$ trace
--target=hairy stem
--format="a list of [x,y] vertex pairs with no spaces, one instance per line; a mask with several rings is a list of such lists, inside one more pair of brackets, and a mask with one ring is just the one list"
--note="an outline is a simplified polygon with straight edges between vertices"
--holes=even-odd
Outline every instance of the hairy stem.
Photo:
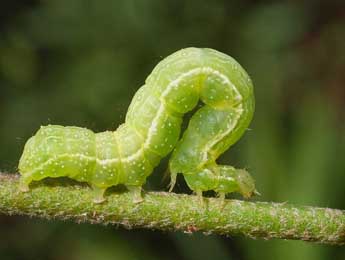
[[252,202],[235,200],[226,200],[222,205],[217,198],[206,198],[203,206],[196,196],[161,192],[150,192],[144,193],[144,201],[140,203],[134,203],[133,193],[127,192],[110,192],[106,194],[107,202],[100,204],[93,204],[91,190],[87,186],[68,184],[57,184],[53,181],[35,184],[29,192],[23,193],[18,191],[18,175],[10,174],[0,174],[0,213],[10,215],[25,215],[49,219],[59,219],[98,224],[119,224],[127,228],[146,228],[164,230],[180,230],[190,233],[200,231],[209,234],[213,233],[217,234],[230,235],[242,234],[249,237],[269,239],[273,238],[294,239],[341,245],[345,245],[345,211],[335,209],[297,206],[281,203]]

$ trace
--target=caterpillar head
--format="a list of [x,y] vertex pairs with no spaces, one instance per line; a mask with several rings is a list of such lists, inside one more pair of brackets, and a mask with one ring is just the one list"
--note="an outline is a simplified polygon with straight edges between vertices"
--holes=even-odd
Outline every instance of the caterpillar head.
[[248,172],[242,169],[237,169],[236,171],[236,175],[234,176],[237,182],[239,190],[239,194],[240,192],[245,198],[249,198],[255,194],[259,195],[255,188],[255,184],[254,180]]

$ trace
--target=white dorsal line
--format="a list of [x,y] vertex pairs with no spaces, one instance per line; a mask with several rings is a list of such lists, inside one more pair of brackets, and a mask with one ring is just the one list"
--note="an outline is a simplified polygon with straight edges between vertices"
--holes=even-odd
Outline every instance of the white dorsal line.
[[[94,157],[81,154],[73,154],[75,155],[65,154],[59,155],[59,157],[66,156],[81,158],[88,160],[94,160],[101,165],[109,164],[121,161],[122,162],[130,162],[136,159],[143,153],[144,149],[148,147],[151,141],[154,134],[157,130],[158,121],[162,114],[164,110],[164,102],[163,98],[167,96],[173,88],[179,84],[184,78],[201,73],[212,74],[216,75],[222,79],[224,84],[230,86],[236,94],[235,98],[237,101],[241,101],[242,97],[238,90],[232,82],[223,74],[221,72],[210,67],[199,67],[186,72],[181,74],[178,78],[170,82],[167,87],[163,92],[160,98],[160,106],[156,115],[148,131],[148,134],[145,142],[140,149],[131,155],[123,158],[99,159]],[[218,137],[213,141],[206,147],[211,147],[215,144],[225,136],[228,135],[235,126],[242,112],[241,112],[236,119],[230,126],[227,131]],[[48,165],[57,158],[51,158],[44,163],[28,173],[29,174],[41,169],[46,165]],[[238,107],[242,111],[243,111],[241,103]],[[204,156],[207,160],[207,152],[205,152]]]

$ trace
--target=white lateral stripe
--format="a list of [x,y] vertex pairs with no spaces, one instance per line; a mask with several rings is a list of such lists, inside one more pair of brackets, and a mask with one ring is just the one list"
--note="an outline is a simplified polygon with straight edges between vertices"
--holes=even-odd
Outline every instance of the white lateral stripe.
[[226,131],[218,136],[216,138],[205,145],[205,149],[203,157],[204,161],[207,161],[208,153],[214,145],[215,145],[220,141],[226,136],[235,128],[238,121],[243,112],[243,105],[241,104],[240,103],[237,109],[239,112],[232,123],[231,123]]
[[[235,99],[242,100],[242,97],[237,89],[233,83],[224,75],[220,72],[209,67],[203,67],[201,68],[197,68],[181,74],[178,78],[169,83],[167,87],[163,92],[160,98],[160,106],[156,115],[149,129],[147,137],[143,146],[136,152],[129,156],[122,158],[121,162],[129,162],[139,157],[142,153],[144,149],[148,147],[151,142],[153,135],[157,130],[158,121],[160,117],[164,110],[164,105],[163,98],[169,94],[173,87],[178,85],[184,78],[195,75],[199,73],[207,73],[216,75],[223,80],[224,84],[229,85],[233,89],[237,96]],[[237,119],[234,123],[235,124],[237,123]],[[229,129],[229,133],[230,131],[233,129]],[[228,134],[226,132],[224,136]],[[112,159],[107,159],[110,160]]]
[[157,130],[158,120],[162,113],[164,108],[164,103],[162,99],[168,95],[173,87],[178,85],[183,79],[184,78],[201,73],[208,73],[216,75],[222,79],[224,84],[228,85],[233,89],[237,96],[236,99],[238,100],[242,100],[242,97],[235,86],[234,85],[227,77],[218,71],[213,69],[210,67],[201,67],[203,68],[199,68],[193,69],[187,72],[182,74],[176,79],[169,83],[169,84],[162,94],[162,96],[160,100],[161,103],[156,116],[154,119],[152,124],[148,132],[148,135],[144,145],[145,149],[150,143],[153,135]]
[[[236,94],[236,100],[242,100],[242,97],[235,85],[231,81],[231,80],[219,71],[214,69],[210,67],[203,67],[199,68],[196,68],[189,71],[181,74],[178,78],[170,82],[167,87],[163,92],[161,97],[159,98],[160,102],[160,106],[156,115],[149,129],[147,138],[145,142],[141,148],[137,151],[131,155],[120,159],[120,158],[105,159],[103,160],[93,157],[80,154],[71,155],[65,154],[59,156],[66,156],[77,157],[89,160],[94,160],[98,163],[102,165],[109,164],[121,161],[122,162],[130,162],[136,159],[142,154],[144,149],[148,147],[153,137],[153,134],[157,131],[158,121],[162,114],[164,110],[164,105],[163,98],[169,94],[173,87],[177,86],[184,78],[195,75],[199,73],[213,74],[216,75],[222,79],[224,84],[230,86]],[[211,142],[207,147],[211,147],[229,133],[235,126],[242,111],[238,117],[224,134],[220,135],[219,138],[216,138],[217,140]],[[46,162],[30,172],[31,173],[43,167],[51,162],[55,158],[53,158],[46,161]],[[239,108],[242,108],[242,104],[240,104]],[[206,157],[207,159],[207,152]]]
[[100,164],[101,165],[103,165],[111,163],[115,163],[121,160],[118,159],[120,158],[104,159],[98,159],[95,157],[85,155],[81,154],[69,154],[65,153],[67,154],[61,154],[55,157],[49,159],[41,165],[37,167],[33,170],[28,173],[24,174],[26,175],[30,175],[35,172],[38,171],[42,170],[45,166],[50,165],[55,160],[60,157],[69,157],[78,159],[82,159],[92,161],[94,161]]

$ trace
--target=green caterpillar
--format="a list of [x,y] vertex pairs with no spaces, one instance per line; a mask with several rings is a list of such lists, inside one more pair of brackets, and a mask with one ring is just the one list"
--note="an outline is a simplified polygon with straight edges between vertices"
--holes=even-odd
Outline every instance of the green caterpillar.
[[[65,176],[78,181],[89,183],[93,189],[95,202],[104,201],[104,192],[108,187],[119,184],[123,184],[134,193],[137,201],[141,201],[141,187],[162,158],[166,156],[174,149],[169,165],[171,176],[171,191],[175,184],[177,174],[182,172],[189,187],[201,197],[203,191],[214,190],[222,197],[231,192],[239,192],[245,197],[250,197],[255,191],[254,181],[246,171],[227,166],[216,164],[216,159],[242,136],[251,121],[254,110],[254,98],[252,82],[246,72],[233,58],[212,49],[187,48],[176,52],[161,61],[147,78],[144,85],[136,93],[130,105],[124,124],[120,125],[116,131],[107,131],[96,134],[86,128],[51,125],[41,127],[37,133],[26,142],[19,164],[20,178],[20,190],[28,191],[30,182],[49,177],[58,177]],[[192,110],[200,99],[205,105],[192,116],[188,127],[179,141],[182,120],[185,113]]]

